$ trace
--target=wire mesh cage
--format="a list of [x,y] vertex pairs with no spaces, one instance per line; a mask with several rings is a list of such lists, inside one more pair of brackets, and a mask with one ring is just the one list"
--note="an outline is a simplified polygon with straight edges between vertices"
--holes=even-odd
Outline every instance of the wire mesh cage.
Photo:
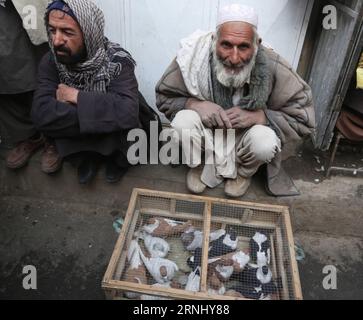
[[279,300],[302,299],[300,280],[294,250],[294,244],[288,208],[283,206],[266,205],[221,199],[138,189],[134,189],[131,198],[123,227],[117,242],[102,283],[107,297],[111,299],[129,299],[152,300],[175,299],[199,299],[226,300],[230,299]]

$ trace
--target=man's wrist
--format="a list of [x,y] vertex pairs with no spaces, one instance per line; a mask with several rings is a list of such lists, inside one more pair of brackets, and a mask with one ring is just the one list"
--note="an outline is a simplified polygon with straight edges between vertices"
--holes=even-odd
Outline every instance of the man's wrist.
[[78,100],[79,90],[75,89],[74,89],[72,94],[72,98],[71,102],[76,105],[78,104]]
[[189,98],[186,103],[185,106],[186,109],[196,111],[198,109],[198,105],[201,101],[198,100],[194,98]]

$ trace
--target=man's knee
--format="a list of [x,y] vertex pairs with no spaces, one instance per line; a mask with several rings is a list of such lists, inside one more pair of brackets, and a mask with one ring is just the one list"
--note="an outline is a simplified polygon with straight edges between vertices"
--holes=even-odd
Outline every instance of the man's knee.
[[200,117],[198,113],[192,110],[182,110],[177,113],[174,119],[171,124],[172,128],[176,130],[179,133],[186,129],[188,130],[196,129],[200,128],[202,122]]
[[257,125],[252,127],[247,134],[248,143],[250,146],[250,151],[256,156],[257,160],[265,162],[269,162],[275,157],[277,153],[281,151],[281,142],[274,131],[270,128],[266,126],[261,125]]

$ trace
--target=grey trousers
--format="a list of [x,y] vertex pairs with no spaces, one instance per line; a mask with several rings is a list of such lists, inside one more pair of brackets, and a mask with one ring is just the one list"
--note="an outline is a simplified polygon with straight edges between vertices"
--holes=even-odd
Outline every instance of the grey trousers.
[[[245,130],[231,130],[234,139],[229,139],[226,132],[222,138],[217,138],[216,131],[206,128],[203,124],[199,115],[195,111],[187,110],[179,111],[171,124],[173,133],[174,140],[182,145],[184,158],[193,160],[186,164],[190,167],[197,167],[203,163],[204,167],[201,178],[202,182],[211,188],[216,187],[226,179],[235,179],[238,175],[248,178],[253,176],[262,164],[271,162],[281,150],[281,142],[274,131],[269,127],[261,125],[257,125]],[[208,157],[204,158],[205,162],[201,161],[200,151],[210,155],[209,159],[213,160],[209,164]],[[190,148],[191,140],[194,147]]]
[[31,120],[30,115],[32,104],[33,91],[24,93],[11,95],[0,94],[0,133],[1,139],[5,144],[10,146],[33,136],[37,132]]

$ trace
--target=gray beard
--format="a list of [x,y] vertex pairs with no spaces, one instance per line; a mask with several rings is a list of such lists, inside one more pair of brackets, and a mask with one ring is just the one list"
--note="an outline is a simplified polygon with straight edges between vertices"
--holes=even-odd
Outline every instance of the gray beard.
[[256,48],[255,52],[250,62],[245,66],[243,68],[239,73],[235,74],[227,71],[225,66],[220,60],[217,55],[215,48],[214,47],[213,54],[213,66],[217,79],[224,87],[231,88],[242,88],[249,78],[254,67],[255,66],[256,58],[258,52],[258,48]]

